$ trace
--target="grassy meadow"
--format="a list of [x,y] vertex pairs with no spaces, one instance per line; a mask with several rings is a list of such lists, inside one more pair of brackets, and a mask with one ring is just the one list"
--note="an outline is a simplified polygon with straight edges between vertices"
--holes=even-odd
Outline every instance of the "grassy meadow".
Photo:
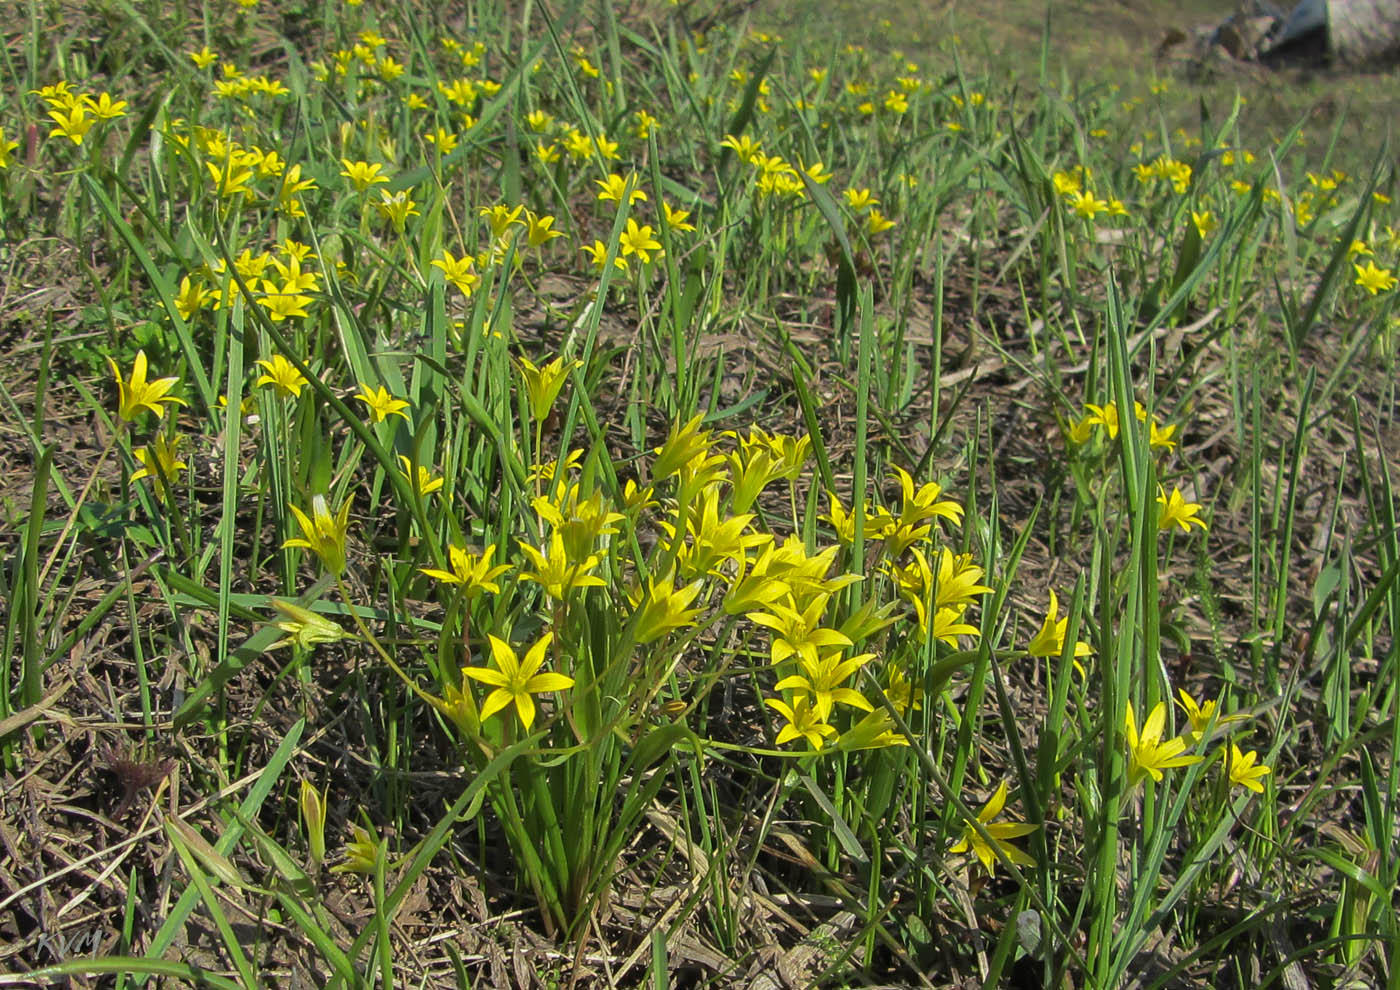
[[1154,37],[1059,53],[1032,12],[1004,31],[835,4],[846,34],[812,8],[521,2],[23,0],[5,25],[0,106],[0,554],[0,762],[0,985],[283,987],[1399,987],[1400,691],[1397,371],[1400,220],[1383,114],[1318,113],[1313,95],[1358,91],[1346,77],[1196,85],[1149,61]]

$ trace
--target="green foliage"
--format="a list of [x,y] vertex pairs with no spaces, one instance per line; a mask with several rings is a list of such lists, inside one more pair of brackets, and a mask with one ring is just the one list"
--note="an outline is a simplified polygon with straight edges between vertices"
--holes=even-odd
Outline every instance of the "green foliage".
[[[20,775],[62,751],[43,715],[94,627],[125,629],[102,673],[134,694],[146,744],[174,733],[190,760],[178,809],[141,834],[183,880],[173,908],[138,920],[133,869],[117,948],[102,958],[46,964],[34,980],[105,974],[252,986],[270,980],[279,952],[241,933],[242,915],[273,918],[329,987],[427,981],[395,925],[419,886],[482,884],[577,962],[596,939],[622,939],[628,967],[662,986],[685,939],[715,946],[714,982],[742,979],[769,917],[794,926],[814,983],[911,982],[948,957],[984,981],[1113,987],[1151,967],[1161,986],[1202,968],[1252,974],[1299,964],[1393,975],[1400,581],[1394,494],[1377,412],[1394,400],[1396,233],[1389,171],[1304,170],[1297,126],[1270,145],[1246,142],[1243,100],[1191,131],[1168,127],[1164,81],[1135,94],[1089,82],[1020,90],[969,68],[954,39],[920,56],[778,38],[722,22],[697,32],[686,7],[629,23],[611,8],[473,5],[470,15],[383,3],[215,5],[187,25],[115,0],[95,13],[121,40],[95,54],[70,33],[40,46],[41,4],[4,63],[18,97],[0,109],[0,235],[17,246],[33,227],[81,262],[70,341],[49,322],[34,345],[34,403],[0,388],[10,440],[34,465],[7,551],[0,757]],[[102,439],[80,459],[62,455],[44,396],[57,380]],[[196,911],[233,981],[178,955]],[[6,260],[40,274],[44,259],[21,245]],[[480,980],[453,943],[452,980]],[[1286,959],[1275,915],[1298,914]],[[623,933],[616,905],[655,926]]]

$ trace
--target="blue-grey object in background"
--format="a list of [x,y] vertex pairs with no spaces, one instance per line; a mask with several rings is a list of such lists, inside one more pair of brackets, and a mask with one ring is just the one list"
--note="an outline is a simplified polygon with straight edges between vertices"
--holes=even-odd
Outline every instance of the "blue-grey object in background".
[[1317,31],[1326,29],[1328,22],[1327,0],[1302,0],[1287,17],[1282,30],[1274,40],[1274,46],[1284,45]]

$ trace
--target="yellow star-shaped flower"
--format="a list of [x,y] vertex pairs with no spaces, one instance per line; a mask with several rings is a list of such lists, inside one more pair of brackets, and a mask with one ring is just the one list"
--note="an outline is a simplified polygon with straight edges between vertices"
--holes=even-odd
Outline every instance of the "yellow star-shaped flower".
[[385,420],[388,416],[397,415],[409,422],[409,415],[405,412],[409,407],[408,401],[393,397],[382,385],[373,390],[369,385],[361,383],[361,392],[354,397],[364,403],[374,423],[379,423]]
[[1191,525],[1196,525],[1205,531],[1206,523],[1197,516],[1202,507],[1199,503],[1187,502],[1179,489],[1174,487],[1169,497],[1159,485],[1159,494],[1157,501],[1159,505],[1158,522],[1159,530],[1167,530],[1177,525],[1185,532],[1190,532]]
[[130,379],[125,381],[115,360],[108,359],[119,388],[119,399],[118,416],[125,421],[133,421],[142,409],[150,409],[160,418],[164,415],[163,403],[183,405],[184,401],[167,393],[180,380],[176,377],[168,377],[147,381],[148,363],[143,349],[136,355]]
[[470,667],[462,669],[465,676],[495,687],[482,705],[479,717],[483,720],[513,704],[526,731],[532,726],[536,711],[533,694],[564,690],[573,686],[574,680],[566,675],[550,672],[539,672],[553,638],[553,632],[547,632],[526,654],[523,660],[518,659],[510,645],[493,635],[488,637],[496,668]]
[[966,826],[962,838],[948,851],[955,853],[971,851],[990,875],[997,860],[997,850],[1014,865],[1027,867],[1034,866],[1035,862],[1027,853],[1004,840],[1027,835],[1039,827],[1033,824],[1012,822],[996,823],[991,822],[1004,808],[1008,792],[1007,782],[1003,781],[997,790],[977,814],[977,818],[993,842],[989,843],[970,823]]

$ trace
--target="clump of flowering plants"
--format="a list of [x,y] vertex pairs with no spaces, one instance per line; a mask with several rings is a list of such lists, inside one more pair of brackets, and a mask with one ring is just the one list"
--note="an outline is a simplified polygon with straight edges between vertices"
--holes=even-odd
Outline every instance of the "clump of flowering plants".
[[[489,778],[485,789],[525,885],[534,892],[548,925],[575,934],[609,886],[616,860],[679,760],[704,760],[710,752],[709,699],[717,686],[736,679],[750,682],[770,720],[750,727],[751,741],[723,744],[735,750],[796,760],[807,778],[835,758],[851,773],[861,754],[910,745],[896,718],[915,711],[976,655],[957,648],[980,634],[969,621],[979,598],[991,591],[970,555],[943,546],[940,526],[959,522],[964,510],[933,483],[916,485],[907,471],[892,469],[900,493],[863,520],[873,556],[852,556],[853,518],[838,496],[828,492],[830,539],[810,545],[796,534],[792,506],[813,501],[809,437],[776,435],[759,429],[719,436],[696,416],[674,426],[620,491],[612,458],[600,447],[543,460],[543,428],[579,362],[519,362],[521,510],[477,547],[454,535],[445,546],[446,566],[420,566],[419,593],[439,603],[443,617],[425,682],[361,621],[360,634],[436,715],[468,766]],[[301,532],[283,545],[308,550],[335,576],[351,614],[360,615],[344,582],[347,516],[316,496],[310,515],[291,507]],[[887,804],[892,794],[889,772],[873,775]],[[766,492],[778,485],[788,491],[765,513]],[[842,807],[865,794],[836,790]],[[858,598],[847,593],[863,583],[870,589]]]

